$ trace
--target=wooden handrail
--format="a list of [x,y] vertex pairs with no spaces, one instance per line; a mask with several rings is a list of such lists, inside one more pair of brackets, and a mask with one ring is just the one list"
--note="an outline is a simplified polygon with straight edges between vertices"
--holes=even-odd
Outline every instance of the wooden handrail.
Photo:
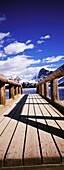
[[37,84],[37,86],[41,84],[43,84],[49,81],[53,80],[57,78],[61,78],[59,77],[64,76],[64,65],[63,65],[60,67],[55,71],[45,78]]
[[21,86],[21,84],[7,79],[1,76],[0,77],[0,82],[2,82],[6,84],[10,84],[14,85]]
[[5,105],[6,103],[6,88],[5,84],[6,84],[10,85],[8,86],[9,92],[9,98],[15,99],[14,98],[14,96],[22,93],[22,85],[21,84],[7,79],[1,76],[0,77],[0,104],[1,104]]
[[[55,105],[60,111],[64,112],[64,108],[61,104],[61,103],[59,99],[59,95],[58,86],[58,82],[57,78],[59,78],[63,76],[64,76],[64,65],[63,65],[60,67],[48,76],[39,82],[38,81],[36,88],[37,86],[37,93],[39,93],[41,95],[50,102],[51,102],[51,104]],[[49,97],[49,93],[48,95],[49,92],[48,87],[49,86],[48,82],[50,82],[51,93],[51,97]]]

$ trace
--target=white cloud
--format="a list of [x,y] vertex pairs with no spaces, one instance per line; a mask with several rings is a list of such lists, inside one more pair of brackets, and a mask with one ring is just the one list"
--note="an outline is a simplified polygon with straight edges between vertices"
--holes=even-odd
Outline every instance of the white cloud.
[[22,80],[22,82],[25,81],[33,81],[32,78],[39,73],[40,69],[45,68],[45,69],[54,71],[55,69],[54,70],[55,65],[52,64],[48,65],[49,64],[40,66],[37,65],[42,61],[38,60],[36,60],[29,58],[32,56],[27,57],[29,56],[23,55],[19,55],[17,56],[13,57],[15,58],[8,58],[7,60],[3,61],[1,59],[0,64],[0,71],[1,75],[3,73],[6,78],[7,76],[7,78],[12,76],[13,77],[19,76]]
[[32,40],[27,40],[26,44],[31,43]]
[[0,43],[0,47],[3,47],[4,40],[1,40]]
[[50,39],[50,35],[45,35],[47,36],[41,36],[40,39]]
[[25,43],[21,43],[16,41],[16,42],[10,44],[4,48],[5,53],[10,55],[11,54],[15,54],[25,51],[23,50],[32,49],[34,48],[34,45],[32,44],[26,45]]
[[1,39],[0,44],[3,44],[4,42],[4,40],[2,40]]
[[46,62],[47,63],[51,63],[61,61],[59,60],[64,59],[64,56],[60,55],[58,56],[54,56],[45,58],[41,61],[44,63]]
[[46,35],[45,37],[44,35],[44,39],[49,39],[50,37],[50,35]]
[[[4,51],[0,51],[0,58],[7,56],[2,52]],[[1,62],[1,61],[0,60],[0,62]]]
[[43,51],[39,49],[38,52],[42,52]]
[[41,44],[45,41],[42,40],[39,40],[38,39],[37,44]]
[[0,16],[0,22],[7,20],[6,19],[5,15],[4,14]]
[[8,58],[8,60],[2,61],[0,61],[0,73],[3,73],[6,77],[13,76],[18,76],[23,78],[23,80],[26,76],[27,74],[28,78],[31,73],[33,77],[34,74],[36,73],[34,71],[38,72],[37,71],[37,67],[36,66],[35,70],[34,70],[31,72],[29,68],[30,67],[32,67],[30,66],[35,67],[31,65],[35,65],[34,64],[36,65],[41,62],[40,60],[36,60],[28,58],[26,55],[17,55],[19,56],[15,56],[14,58]]
[[2,40],[4,38],[9,36],[10,34],[10,32],[6,33],[2,33],[1,31],[0,36],[0,40]]

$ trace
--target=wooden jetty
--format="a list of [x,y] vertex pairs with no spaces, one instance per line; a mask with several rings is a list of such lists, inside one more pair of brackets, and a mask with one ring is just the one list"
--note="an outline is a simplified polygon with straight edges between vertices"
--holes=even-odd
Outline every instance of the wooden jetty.
[[[12,101],[8,107],[4,106],[4,111],[0,116],[0,170],[10,170],[8,169],[15,170],[64,170],[64,113],[64,106],[59,103],[58,91],[57,78],[64,75],[64,65],[61,67],[56,71],[37,84],[37,93],[35,94],[19,94],[19,91],[23,92],[21,91],[23,90],[17,90],[17,94],[15,94],[18,98],[13,97]],[[5,91],[6,90],[1,90],[6,88],[4,87],[6,82],[9,83],[7,80],[5,82],[1,77],[0,82],[2,81],[0,88],[0,98],[3,97],[0,100],[1,105],[5,104],[3,95]],[[11,82],[11,84],[10,89],[9,87],[10,93],[10,97],[12,97],[12,90],[14,95],[14,92],[12,89],[10,90],[11,86],[15,87],[22,89],[20,85],[21,84],[16,84]],[[48,91],[48,87],[47,82],[52,80],[51,85],[51,89],[52,94],[50,99],[47,92]]]

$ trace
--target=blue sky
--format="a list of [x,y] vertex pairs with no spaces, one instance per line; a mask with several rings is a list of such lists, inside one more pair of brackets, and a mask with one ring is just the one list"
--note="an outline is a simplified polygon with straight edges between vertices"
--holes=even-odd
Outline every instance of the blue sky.
[[22,80],[29,81],[27,80],[32,80],[33,76],[37,75],[40,69],[43,68],[50,70],[54,70],[61,66],[64,62],[64,0],[13,0],[0,0],[0,74],[2,74],[3,73],[5,77],[14,77],[18,76],[22,78]]

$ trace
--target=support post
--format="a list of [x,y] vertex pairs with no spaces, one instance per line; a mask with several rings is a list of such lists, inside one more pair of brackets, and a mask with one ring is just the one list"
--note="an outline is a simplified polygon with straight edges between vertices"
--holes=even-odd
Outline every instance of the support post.
[[48,96],[48,82],[46,83],[44,83],[44,98],[47,98]]
[[16,86],[16,95],[18,95],[18,86]]
[[6,94],[5,83],[1,82],[0,83],[0,104],[5,105],[6,103]]
[[21,95],[23,93],[22,86],[21,87]]
[[51,98],[52,102],[56,101],[57,100],[58,101],[59,100],[59,96],[58,85],[58,81],[59,80],[55,79],[51,81]]
[[40,94],[39,93],[39,85],[37,85],[37,88],[36,93]]
[[18,94],[21,94],[21,86],[18,86]]
[[9,85],[9,98],[15,99],[14,98],[14,85],[10,84]]
[[39,94],[42,94],[42,84],[40,84],[39,87]]
[[44,97],[44,84],[42,84],[42,94]]

